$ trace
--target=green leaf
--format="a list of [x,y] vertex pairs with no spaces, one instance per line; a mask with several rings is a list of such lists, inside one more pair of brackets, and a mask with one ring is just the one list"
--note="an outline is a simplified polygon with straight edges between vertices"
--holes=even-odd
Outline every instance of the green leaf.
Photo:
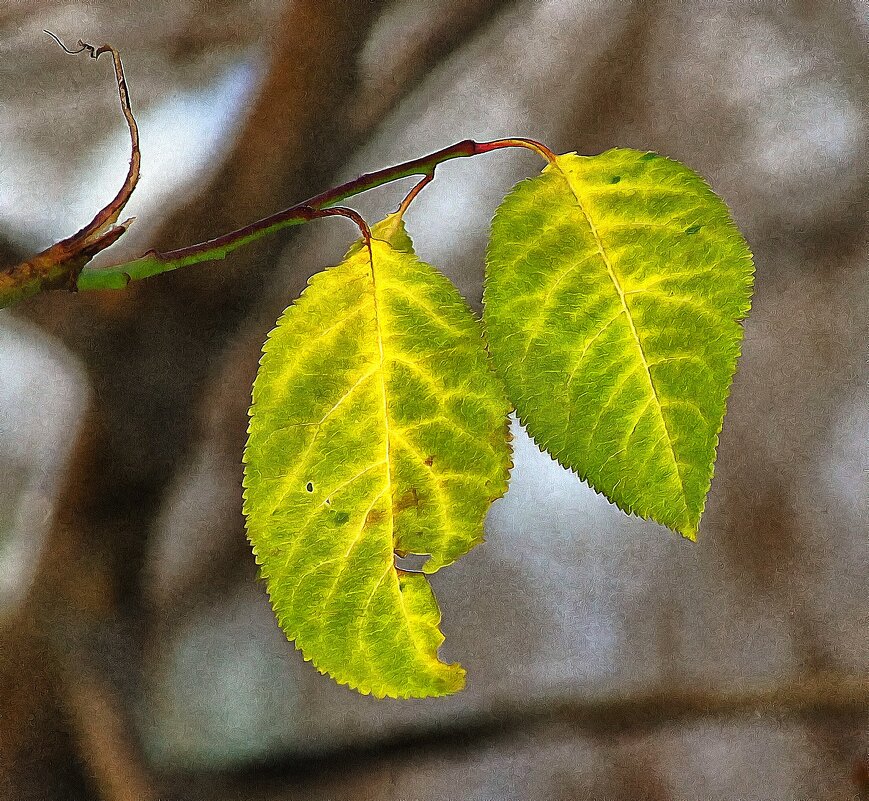
[[680,163],[653,154],[617,148],[596,156],[561,155],[538,176],[518,184],[495,214],[488,253],[484,316],[491,352],[522,422],[538,444],[622,509],[652,519],[693,539],[705,504],[728,393],[740,351],[741,321],[749,311],[754,271],[750,251],[729,216],[727,208],[700,177]]
[[487,357],[481,326],[447,278],[417,259],[400,220],[394,214],[374,228],[371,248],[355,245],[341,264],[314,276],[299,300],[286,310],[269,337],[254,386],[245,473],[245,509],[248,532],[280,624],[308,660],[337,681],[374,696],[418,697],[448,694],[464,686],[464,669],[438,660],[440,611],[425,575],[397,569],[394,555],[431,554],[422,569],[430,574],[458,558],[483,539],[483,520],[492,501],[505,493],[510,462],[507,425],[508,401]]

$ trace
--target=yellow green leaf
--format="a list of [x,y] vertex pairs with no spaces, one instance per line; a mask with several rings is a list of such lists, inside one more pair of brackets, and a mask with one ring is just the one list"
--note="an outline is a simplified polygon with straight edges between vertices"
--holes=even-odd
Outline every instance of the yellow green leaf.
[[741,321],[749,311],[753,274],[751,254],[724,204],[701,178],[682,164],[654,154],[617,148],[596,156],[561,155],[537,177],[521,182],[505,200],[495,215],[487,258],[484,316],[492,354],[521,420],[540,446],[627,512],[648,517],[694,539],[710,485],[727,396],[740,351]]
[[509,407],[500,381],[490,367],[480,325],[448,279],[416,258],[401,221],[393,215],[374,228],[370,247],[355,245],[341,264],[316,275],[298,301],[288,308],[269,337],[254,386],[245,473],[245,508],[248,531],[280,625],[312,664],[338,681],[375,696],[418,697],[452,693],[464,686],[464,669],[438,659],[440,612],[426,576],[397,568],[396,555],[429,554],[422,571],[432,573],[463,555],[483,538],[483,520],[490,504],[505,492],[510,458],[506,417]]

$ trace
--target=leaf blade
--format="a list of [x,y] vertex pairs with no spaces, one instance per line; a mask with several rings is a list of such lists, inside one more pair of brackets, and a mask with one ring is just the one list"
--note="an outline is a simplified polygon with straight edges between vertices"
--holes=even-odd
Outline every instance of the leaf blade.
[[484,315],[492,353],[521,419],[536,442],[625,511],[649,517],[694,539],[711,480],[717,440],[741,341],[740,321],[748,312],[753,271],[750,253],[724,206],[699,176],[675,161],[630,150],[612,150],[595,157],[561,156],[540,175],[519,184],[496,212],[487,258]]
[[372,253],[355,245],[341,264],[315,276],[301,298],[285,312],[266,344],[255,386],[245,473],[245,507],[249,534],[281,626],[318,669],[362,692],[399,697],[441,695],[461,689],[465,671],[438,661],[440,611],[425,577],[395,568],[395,553],[431,553],[423,570],[434,573],[482,540],[482,522],[490,502],[505,492],[509,458],[504,391],[488,364],[480,326],[448,280],[414,256],[402,227],[388,217],[373,232]]

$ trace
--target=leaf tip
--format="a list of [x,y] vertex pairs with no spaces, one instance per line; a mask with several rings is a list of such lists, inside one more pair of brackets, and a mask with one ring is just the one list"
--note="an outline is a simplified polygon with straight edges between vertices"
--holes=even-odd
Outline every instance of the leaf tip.
[[682,528],[678,532],[683,538],[691,542],[696,542],[698,530],[696,525],[691,525]]

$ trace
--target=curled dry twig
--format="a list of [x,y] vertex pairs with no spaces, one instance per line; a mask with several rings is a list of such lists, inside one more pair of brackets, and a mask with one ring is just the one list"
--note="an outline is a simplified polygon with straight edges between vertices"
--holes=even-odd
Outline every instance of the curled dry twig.
[[80,272],[94,256],[118,240],[135,219],[130,218],[121,223],[115,224],[138,183],[141,159],[138,128],[132,112],[123,66],[119,53],[113,46],[106,44],[96,47],[79,40],[75,50],[68,49],[56,35],[46,31],[66,52],[73,55],[86,51],[94,60],[104,53],[112,54],[121,107],[129,129],[131,144],[131,159],[126,177],[117,194],[88,224],[75,234],[56,243],[29,259],[0,271],[0,307],[8,306],[46,290],[60,288],[74,289]]

